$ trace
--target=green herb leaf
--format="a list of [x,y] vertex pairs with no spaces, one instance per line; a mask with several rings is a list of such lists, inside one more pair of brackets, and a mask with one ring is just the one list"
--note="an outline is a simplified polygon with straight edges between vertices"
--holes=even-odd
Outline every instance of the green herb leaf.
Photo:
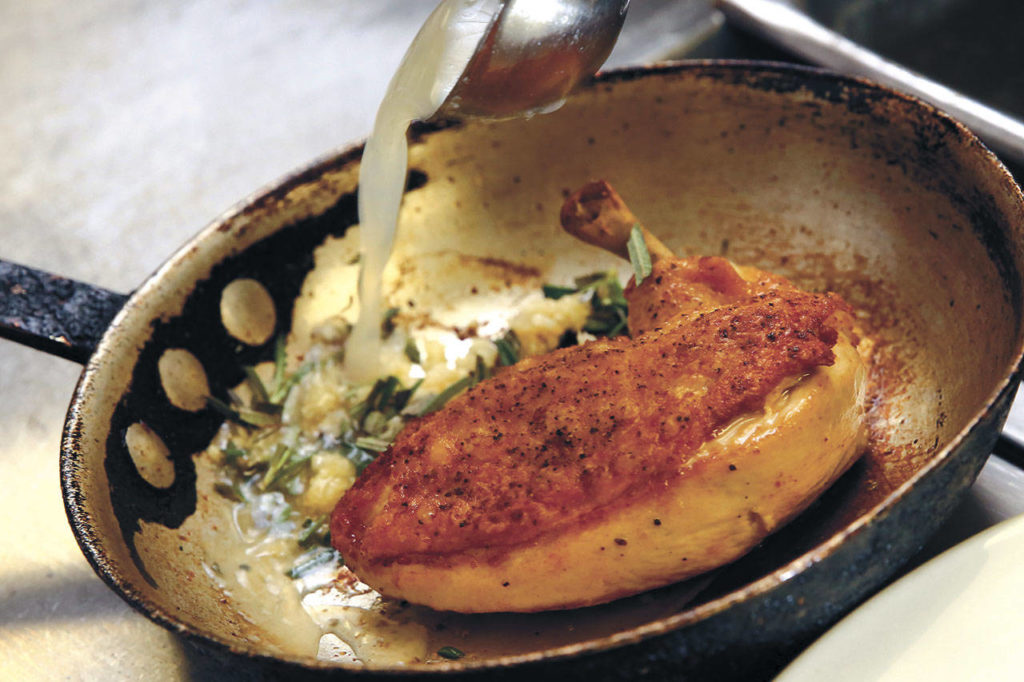
[[461,392],[475,383],[475,378],[472,374],[464,377],[455,382],[450,385],[437,395],[420,411],[419,416],[424,416],[433,412],[439,409],[451,399]]
[[217,481],[214,485],[214,491],[223,497],[234,502],[243,502],[245,499],[244,495],[237,483],[230,483],[223,481]]
[[490,368],[485,363],[483,359],[480,355],[476,355],[475,360],[475,367],[472,375],[473,381],[471,385],[475,385],[480,382],[490,377]]
[[510,330],[506,334],[494,341],[498,351],[498,362],[503,366],[509,366],[515,364],[520,359],[521,347],[520,341],[514,331]]
[[367,397],[349,409],[349,413],[353,420],[363,428],[367,415],[375,411],[382,413],[386,418],[390,418],[403,410],[408,403],[412,395],[422,382],[422,379],[418,381],[409,389],[401,389],[402,384],[395,375],[376,380]]
[[260,490],[265,491],[288,484],[295,476],[308,462],[311,457],[310,454],[300,455],[297,451],[280,443],[275,450],[271,463],[259,484]]
[[449,660],[458,660],[465,656],[465,653],[461,650],[452,646],[444,646],[437,651],[438,655]]
[[391,307],[384,312],[382,318],[381,326],[382,338],[389,338],[396,328],[395,319],[399,312],[399,308],[395,307]]
[[610,279],[618,280],[614,273],[610,272],[597,272],[591,274],[579,277],[574,280],[578,292],[582,292]]
[[623,289],[617,277],[613,276],[600,287],[600,294],[603,304],[622,308],[628,311],[628,302],[625,297]]
[[376,459],[376,453],[361,449],[350,442],[348,452],[343,453],[345,457],[352,462],[356,469],[357,475],[361,474],[368,465]]
[[306,519],[303,525],[302,530],[297,539],[299,545],[304,548],[317,544],[322,544],[327,535],[328,527],[328,517],[326,515],[313,519]]
[[299,556],[296,560],[291,569],[286,572],[287,576],[293,579],[302,579],[309,573],[317,568],[324,566],[334,561],[340,561],[341,557],[336,551],[330,548],[322,547],[318,547]]
[[291,389],[296,385],[310,372],[319,364],[313,361],[309,361],[302,365],[293,373],[279,382],[275,381],[275,388],[270,397],[270,402],[276,404],[282,403],[287,397]]
[[283,410],[283,406],[279,404],[268,402],[254,402],[251,406],[251,410],[260,413],[276,417],[282,414]]
[[396,413],[400,413],[408,404],[412,396],[419,387],[423,383],[424,379],[420,378],[408,389],[397,391],[394,396],[393,403]]
[[280,423],[279,414],[268,413],[245,407],[240,407],[237,411],[238,419],[241,423],[247,426],[264,427],[274,426]]
[[285,380],[287,359],[286,348],[286,335],[281,335],[276,338],[274,354],[273,395],[277,395],[281,390]]
[[353,444],[360,449],[379,453],[384,451],[389,447],[390,443],[389,441],[379,438],[371,436],[362,436],[364,437],[357,438]]
[[253,399],[253,403],[269,403],[269,396],[265,386],[259,376],[254,367],[246,366],[242,369],[244,369],[247,385],[249,386]]
[[240,413],[228,403],[213,396],[206,396],[206,402],[208,407],[221,415],[225,419],[247,427],[251,425],[243,420]]
[[639,224],[634,224],[631,230],[629,239],[627,243],[627,249],[630,261],[633,267],[636,285],[640,285],[646,277],[650,275],[652,271],[652,267],[651,258],[644,239],[642,230]]
[[404,348],[404,353],[409,360],[414,364],[422,364],[422,357],[418,347],[414,339],[409,337],[406,341]]
[[248,451],[238,446],[233,442],[229,441],[223,451],[225,459],[230,463],[235,463],[239,460],[243,460],[248,458]]
[[578,293],[579,288],[548,284],[543,284],[542,289],[543,293],[546,298],[556,300],[570,294]]

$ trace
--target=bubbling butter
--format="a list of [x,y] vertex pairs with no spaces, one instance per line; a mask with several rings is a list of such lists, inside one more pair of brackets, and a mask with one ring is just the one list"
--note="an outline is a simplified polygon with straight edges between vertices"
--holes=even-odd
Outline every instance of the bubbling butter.
[[370,382],[379,375],[380,333],[383,314],[382,277],[394,240],[407,170],[407,129],[413,121],[428,118],[437,112],[458,82],[501,6],[501,0],[444,0],[429,17],[413,41],[391,81],[378,111],[372,133],[366,144],[360,166],[358,203],[361,241],[360,306],[359,316],[346,348],[345,371],[353,381]]

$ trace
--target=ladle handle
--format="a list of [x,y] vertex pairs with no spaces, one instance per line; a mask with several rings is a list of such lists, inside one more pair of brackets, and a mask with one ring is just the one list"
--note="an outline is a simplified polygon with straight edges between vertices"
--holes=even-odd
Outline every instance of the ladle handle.
[[0,336],[39,350],[83,364],[87,361],[116,313],[121,309],[127,299],[125,295],[18,264],[0,260]]

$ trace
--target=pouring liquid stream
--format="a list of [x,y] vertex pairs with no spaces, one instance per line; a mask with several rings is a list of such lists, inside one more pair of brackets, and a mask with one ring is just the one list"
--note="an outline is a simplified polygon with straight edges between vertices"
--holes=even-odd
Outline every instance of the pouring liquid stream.
[[429,17],[415,38],[391,81],[378,111],[372,133],[365,147],[360,168],[358,202],[360,220],[361,266],[359,285],[360,313],[346,347],[345,372],[356,383],[370,383],[379,375],[383,302],[382,279],[394,240],[407,171],[407,129],[413,121],[429,118],[441,107],[465,70],[501,6],[501,0],[444,0]]

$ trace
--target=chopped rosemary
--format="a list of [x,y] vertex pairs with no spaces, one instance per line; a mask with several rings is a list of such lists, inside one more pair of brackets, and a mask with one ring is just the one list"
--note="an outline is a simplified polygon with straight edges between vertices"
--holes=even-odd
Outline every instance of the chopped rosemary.
[[246,377],[246,382],[249,387],[253,397],[253,403],[270,403],[269,396],[265,386],[254,368],[250,366],[243,367]]
[[498,351],[498,363],[504,366],[509,366],[515,364],[520,358],[521,348],[521,344],[514,331],[510,330],[505,334],[494,341]]
[[461,650],[452,646],[444,646],[437,650],[438,655],[449,660],[458,660],[465,656],[465,653]]
[[485,363],[483,359],[480,355],[476,355],[475,360],[475,368],[474,373],[471,375],[474,379],[472,386],[490,377],[491,375],[491,369]]
[[382,314],[381,330],[383,338],[388,338],[394,331],[396,327],[395,322],[395,318],[399,312],[399,308],[395,307],[390,307]]
[[297,541],[300,546],[304,548],[324,543],[328,537],[329,531],[328,516],[319,516],[316,520],[307,518],[303,524],[301,533],[297,536]]
[[553,299],[557,300],[565,296],[579,292],[579,287],[570,287],[548,284],[543,284],[542,289],[545,298]]
[[431,399],[429,403],[421,409],[418,416],[424,416],[433,412],[439,409],[457,394],[474,384],[474,375],[470,374],[453,383]]
[[259,485],[261,490],[265,491],[285,485],[291,481],[308,462],[312,455],[302,455],[292,448],[279,444],[276,449],[270,464]]
[[583,329],[589,333],[600,336],[614,337],[627,332],[628,303],[617,275],[613,272],[600,272],[577,278],[574,288],[554,285],[543,285],[544,293],[547,298],[556,299],[572,293],[591,293],[590,301],[592,310],[585,323]]
[[280,471],[275,482],[275,487],[280,488],[291,484],[298,474],[309,465],[312,458],[310,454],[293,456]]
[[220,414],[226,419],[247,427],[258,427],[271,426],[278,423],[277,415],[272,415],[241,406],[236,407],[213,396],[207,396],[207,406]]
[[224,481],[217,481],[214,485],[214,491],[226,499],[236,502],[241,502],[245,501],[245,496],[237,482],[233,483],[229,483]]
[[229,441],[223,451],[225,460],[231,463],[234,463],[241,459],[247,459],[248,455],[248,451],[239,447],[233,442]]
[[380,412],[385,418],[389,418],[401,412],[407,405],[412,395],[423,381],[419,379],[410,389],[401,389],[401,383],[397,377],[392,375],[376,381],[366,397],[350,409],[350,414],[354,421],[363,426],[368,415],[374,412]]
[[275,339],[274,357],[273,390],[272,395],[276,395],[281,389],[284,383],[285,379],[287,359],[286,348],[286,335],[280,335]]
[[404,355],[414,364],[422,364],[422,356],[417,345],[416,344],[414,339],[410,337],[407,340],[404,347]]
[[272,416],[276,416],[281,414],[283,410],[283,406],[279,404],[262,401],[252,402],[251,410],[264,414]]
[[381,438],[370,436],[364,436],[356,439],[353,444],[360,449],[379,453],[384,451],[390,446],[390,441]]
[[423,383],[424,379],[420,377],[410,388],[397,391],[394,395],[393,402],[393,406],[396,412],[401,412],[408,404],[412,396],[419,387]]
[[290,570],[285,573],[292,579],[301,579],[313,570],[336,560],[340,560],[340,556],[335,550],[325,547],[316,547],[298,557]]
[[424,416],[439,409],[450,400],[464,390],[473,386],[490,377],[491,372],[479,354],[475,358],[475,368],[470,374],[454,382],[430,400],[419,412],[417,416]]
[[357,475],[361,474],[364,469],[375,459],[377,453],[364,450],[350,443],[347,452],[342,453],[356,468]]
[[300,366],[296,371],[279,382],[275,381],[275,388],[270,397],[270,402],[276,404],[281,403],[287,396],[290,390],[304,378],[309,372],[313,370],[317,363],[313,361],[309,361]]
[[638,223],[633,225],[627,244],[627,249],[630,261],[634,270],[635,284],[640,285],[646,277],[650,275],[652,271],[652,267],[651,258],[644,239],[642,229]]

